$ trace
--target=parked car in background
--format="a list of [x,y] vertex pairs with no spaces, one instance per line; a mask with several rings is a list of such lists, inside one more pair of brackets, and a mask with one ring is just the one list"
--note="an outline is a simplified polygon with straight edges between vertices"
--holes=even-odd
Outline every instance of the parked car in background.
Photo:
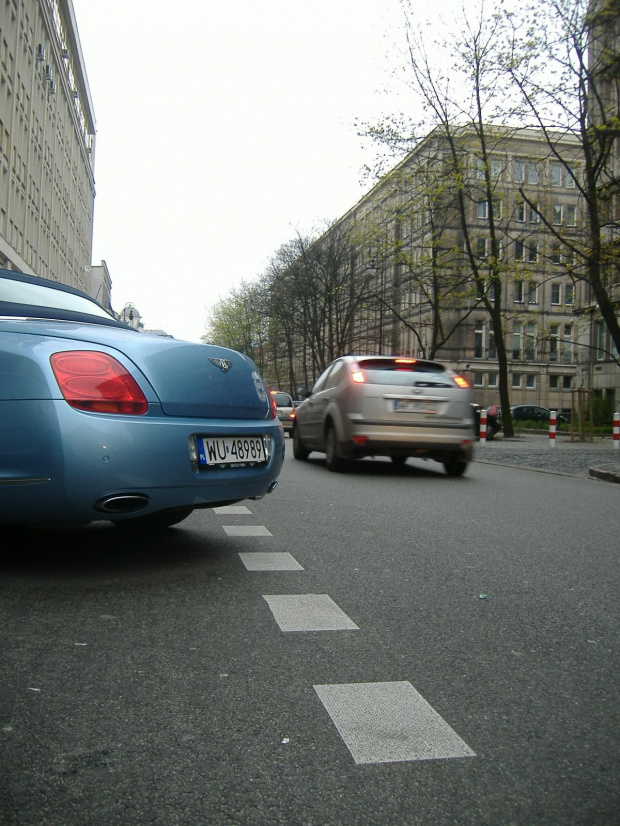
[[291,396],[287,393],[281,391],[271,390],[271,395],[275,402],[277,410],[277,415],[281,422],[285,433],[291,433],[293,428],[295,405]]
[[255,364],[246,356],[223,347],[196,344],[139,332],[118,321],[85,293],[50,281],[12,271],[0,270],[0,525],[82,524],[104,519],[123,527],[158,528],[179,523],[195,509],[261,498],[275,488],[284,457],[284,434],[266,385]]
[[[520,404],[518,405],[512,405],[510,409],[513,422],[517,423],[522,422],[530,422],[534,425],[548,426],[550,419],[551,410],[542,406],[526,404]],[[493,405],[488,408],[487,413],[487,438],[492,439],[502,428],[501,406]],[[570,423],[570,418],[561,413],[557,413],[557,423]]]
[[387,356],[345,356],[334,361],[320,376],[308,396],[297,409],[293,427],[294,455],[297,460],[306,460],[312,451],[325,452],[327,468],[334,471],[345,470],[349,461],[367,456],[388,456],[397,464],[404,464],[409,456],[433,459],[442,463],[448,475],[457,476],[463,473],[472,457],[474,433],[474,417],[470,387],[465,379],[437,362]]

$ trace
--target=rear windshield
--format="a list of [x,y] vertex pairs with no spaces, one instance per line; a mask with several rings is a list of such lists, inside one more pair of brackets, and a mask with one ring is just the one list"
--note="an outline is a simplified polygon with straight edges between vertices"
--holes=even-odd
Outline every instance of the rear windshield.
[[368,383],[384,385],[395,385],[410,386],[414,384],[418,386],[452,386],[452,382],[449,374],[444,366],[435,362],[417,360],[412,362],[406,361],[372,360],[359,360],[359,366],[364,372]]
[[274,399],[277,406],[282,407],[293,407],[292,398],[288,394],[280,392],[272,393]]
[[110,315],[100,306],[86,297],[40,285],[17,280],[0,279],[0,301],[6,302],[6,314],[10,313],[10,304],[14,304],[16,308],[15,314],[20,316],[23,312],[23,305],[27,305],[33,308],[40,307],[45,307],[98,316],[102,318],[110,319]]

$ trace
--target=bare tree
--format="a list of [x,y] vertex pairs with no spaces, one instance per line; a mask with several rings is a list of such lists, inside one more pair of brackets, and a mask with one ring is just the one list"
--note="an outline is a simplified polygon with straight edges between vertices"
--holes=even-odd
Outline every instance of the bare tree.
[[[529,114],[545,136],[550,153],[563,173],[571,177],[584,205],[580,243],[541,214],[570,264],[568,270],[572,277],[587,284],[618,352],[620,348],[620,325],[618,315],[620,303],[620,175],[620,70],[618,22],[620,9],[619,0],[536,0],[506,18],[511,30],[511,38],[502,58],[504,69],[518,90]],[[559,137],[570,136],[577,148],[568,152]]]
[[[502,406],[504,431],[507,436],[513,435],[509,395],[508,364],[502,308],[503,277],[506,270],[501,253],[501,207],[497,198],[497,180],[493,167],[493,152],[511,137],[511,128],[503,125],[516,113],[506,111],[509,98],[506,76],[498,59],[498,47],[505,42],[507,23],[500,13],[485,14],[483,3],[477,16],[470,20],[465,15],[458,35],[445,34],[439,39],[429,39],[427,30],[417,24],[413,7],[409,0],[403,0],[407,49],[403,69],[405,81],[414,91],[422,104],[424,115],[420,122],[407,124],[405,133],[401,124],[390,124],[374,132],[382,141],[401,142],[408,150],[416,135],[425,134],[430,129],[442,155],[444,181],[441,198],[454,214],[458,249],[453,256],[454,265],[461,264],[460,277],[466,275],[471,289],[460,296],[472,306],[484,307],[489,315],[497,352],[500,402]],[[471,228],[471,208],[476,200],[486,203],[484,218],[490,244],[481,252]],[[447,228],[434,227],[437,231],[433,241],[436,253]],[[475,170],[470,166],[475,158]]]

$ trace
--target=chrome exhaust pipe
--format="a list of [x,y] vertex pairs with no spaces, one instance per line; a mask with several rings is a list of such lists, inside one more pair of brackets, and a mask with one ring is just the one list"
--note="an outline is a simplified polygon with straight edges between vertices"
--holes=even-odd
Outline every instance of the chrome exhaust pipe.
[[273,490],[277,487],[278,483],[278,481],[272,481],[269,486],[267,490],[267,492],[268,494],[273,492]]
[[146,507],[149,503],[149,498],[143,494],[135,494],[117,494],[105,497],[94,504],[94,507],[97,511],[108,514],[124,514],[136,512]]

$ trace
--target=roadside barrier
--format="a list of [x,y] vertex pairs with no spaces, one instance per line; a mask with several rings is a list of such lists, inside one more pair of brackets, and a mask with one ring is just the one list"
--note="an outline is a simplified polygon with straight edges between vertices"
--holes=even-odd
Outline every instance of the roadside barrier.
[[614,449],[620,449],[620,413],[616,412],[613,418],[613,445]]
[[486,445],[487,420],[487,410],[481,410],[480,417],[480,422],[479,445]]
[[555,447],[556,443],[555,441],[556,437],[557,419],[557,411],[550,411],[550,422],[549,433],[550,447]]

